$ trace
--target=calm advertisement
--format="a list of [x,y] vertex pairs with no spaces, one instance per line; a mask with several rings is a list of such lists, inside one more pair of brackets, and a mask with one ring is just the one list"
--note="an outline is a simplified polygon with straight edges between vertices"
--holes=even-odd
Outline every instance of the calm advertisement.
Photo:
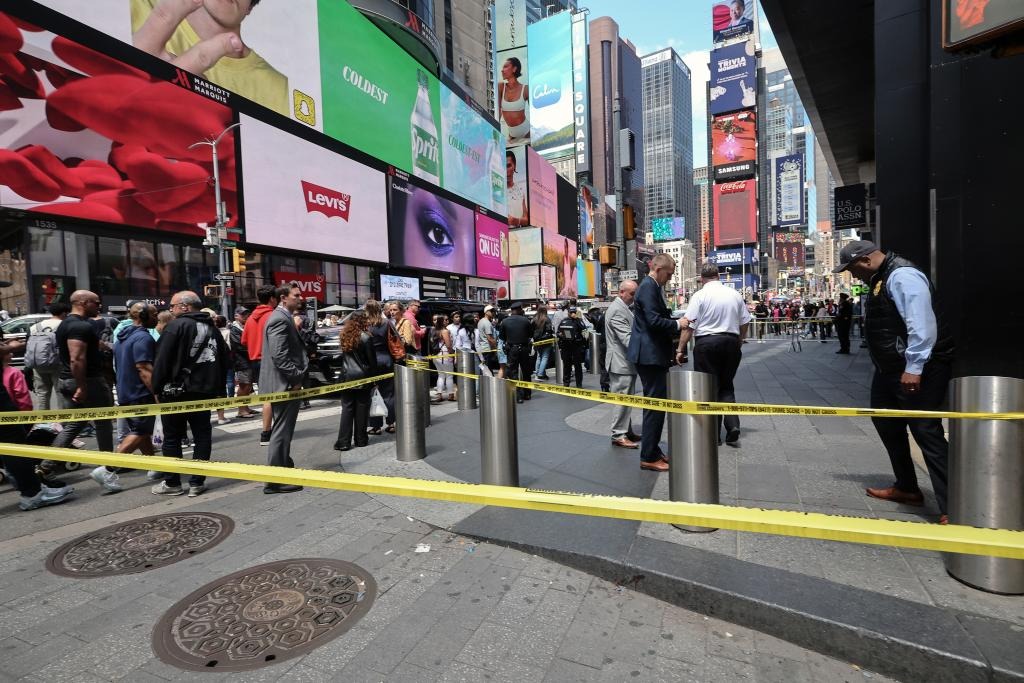
[[537,264],[544,260],[542,228],[521,228],[509,230],[510,250],[510,265],[515,266]]
[[501,132],[507,147],[529,144],[531,140],[530,115],[530,96],[527,66],[528,62],[526,46],[498,53],[495,65],[497,72],[495,76],[497,102],[495,111],[501,127]]
[[712,162],[714,169],[714,180],[720,180],[750,177],[754,175],[757,157],[756,140],[756,112],[752,110],[714,116],[712,124]]
[[445,188],[497,213],[505,215],[506,211],[505,173],[503,147],[499,132],[458,94],[442,84],[440,88],[442,108],[443,174]]
[[251,228],[246,234],[247,242],[268,246],[295,249],[386,263],[389,259],[386,231],[387,211],[384,174],[243,114],[240,132],[246,217]]
[[544,229],[543,234],[543,262],[554,267],[555,271],[556,285],[554,298],[568,298],[577,296],[576,291],[576,273],[577,249],[576,242],[559,234],[555,231]]
[[527,173],[527,156],[525,147],[518,147],[505,150],[506,174],[506,193],[509,227],[518,227],[530,225],[530,211],[529,207]]
[[509,279],[510,252],[508,228],[506,224],[481,213],[476,213],[476,238],[477,242],[476,271],[477,276],[497,280],[505,280]]
[[528,169],[529,197],[529,225],[545,228],[557,231],[558,225],[556,171],[550,163],[541,157],[531,148],[527,148],[526,152]]
[[730,0],[723,2],[714,0],[712,9],[713,43],[720,43],[752,34],[754,30],[754,8],[755,0]]
[[777,225],[781,227],[805,224],[804,197],[804,157],[800,153],[776,158],[775,163],[775,193],[776,217]]
[[579,258],[577,261],[577,292],[579,297],[588,296],[599,296],[601,293],[601,270],[600,263],[596,261],[590,261]]
[[475,223],[473,210],[443,198],[427,190],[413,185],[395,176],[388,176],[388,184],[390,264],[462,275],[476,275]]
[[713,185],[714,235],[714,243],[716,247],[727,245],[737,245],[756,241],[756,184],[753,179]]
[[[7,14],[0,14],[8,28],[0,48],[4,74],[3,101],[0,111],[0,204],[24,210],[200,236],[206,224],[212,224],[216,211],[210,146],[189,147],[232,124],[232,110],[173,84],[155,79],[136,69],[48,31],[21,29]],[[234,226],[238,212],[234,131],[225,134],[218,146],[222,196]]]
[[572,25],[570,12],[562,12],[530,25],[528,29],[529,41],[529,59],[531,71],[530,88],[530,120],[532,144],[534,150],[551,157],[565,156],[571,152],[574,139]]
[[756,61],[753,41],[739,43],[711,51],[710,64],[711,77],[709,95],[709,109],[711,114],[715,115],[756,106]]

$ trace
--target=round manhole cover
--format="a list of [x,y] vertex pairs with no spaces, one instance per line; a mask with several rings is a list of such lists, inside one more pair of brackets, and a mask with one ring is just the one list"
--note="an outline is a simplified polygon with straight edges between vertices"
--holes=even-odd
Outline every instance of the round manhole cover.
[[219,579],[195,591],[177,603],[160,619],[153,633],[153,648],[162,661],[185,670],[234,672],[252,670],[301,655],[343,634],[370,609],[376,594],[376,583],[367,571],[354,564],[330,559],[296,559],[269,563],[246,569]]
[[201,513],[166,514],[143,518],[105,528],[69,542],[59,547],[47,558],[46,565],[51,572],[63,576],[79,578],[90,578],[142,572],[174,563],[202,552],[218,544],[233,530],[234,524],[231,518],[219,514]]

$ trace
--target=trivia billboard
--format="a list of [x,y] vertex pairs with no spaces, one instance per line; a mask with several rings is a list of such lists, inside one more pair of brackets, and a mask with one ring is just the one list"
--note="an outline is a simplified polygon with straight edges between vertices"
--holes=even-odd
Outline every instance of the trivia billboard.
[[756,60],[753,41],[746,41],[712,50],[710,60],[709,108],[711,114],[715,115],[743,109],[756,107]]

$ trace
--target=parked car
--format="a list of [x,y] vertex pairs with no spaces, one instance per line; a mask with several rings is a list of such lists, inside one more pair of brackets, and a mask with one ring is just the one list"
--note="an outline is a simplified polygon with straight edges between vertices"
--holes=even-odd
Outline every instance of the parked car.
[[[32,326],[41,321],[52,317],[47,314],[27,314],[10,319],[0,324],[0,331],[3,339],[8,341],[26,339]],[[24,363],[24,355],[23,351],[19,351],[16,355],[12,355],[10,363],[11,367],[21,367]]]

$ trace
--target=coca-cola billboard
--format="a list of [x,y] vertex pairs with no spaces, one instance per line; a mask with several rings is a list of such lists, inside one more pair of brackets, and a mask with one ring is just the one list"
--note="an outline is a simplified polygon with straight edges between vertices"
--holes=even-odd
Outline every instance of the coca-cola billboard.
[[305,274],[285,272],[274,272],[273,277],[276,285],[281,286],[294,282],[298,285],[303,297],[308,298],[314,298],[321,303],[325,303],[326,285],[324,274]]
[[713,185],[714,243],[716,247],[752,243],[756,241],[757,216],[756,211],[756,180],[745,180]]

